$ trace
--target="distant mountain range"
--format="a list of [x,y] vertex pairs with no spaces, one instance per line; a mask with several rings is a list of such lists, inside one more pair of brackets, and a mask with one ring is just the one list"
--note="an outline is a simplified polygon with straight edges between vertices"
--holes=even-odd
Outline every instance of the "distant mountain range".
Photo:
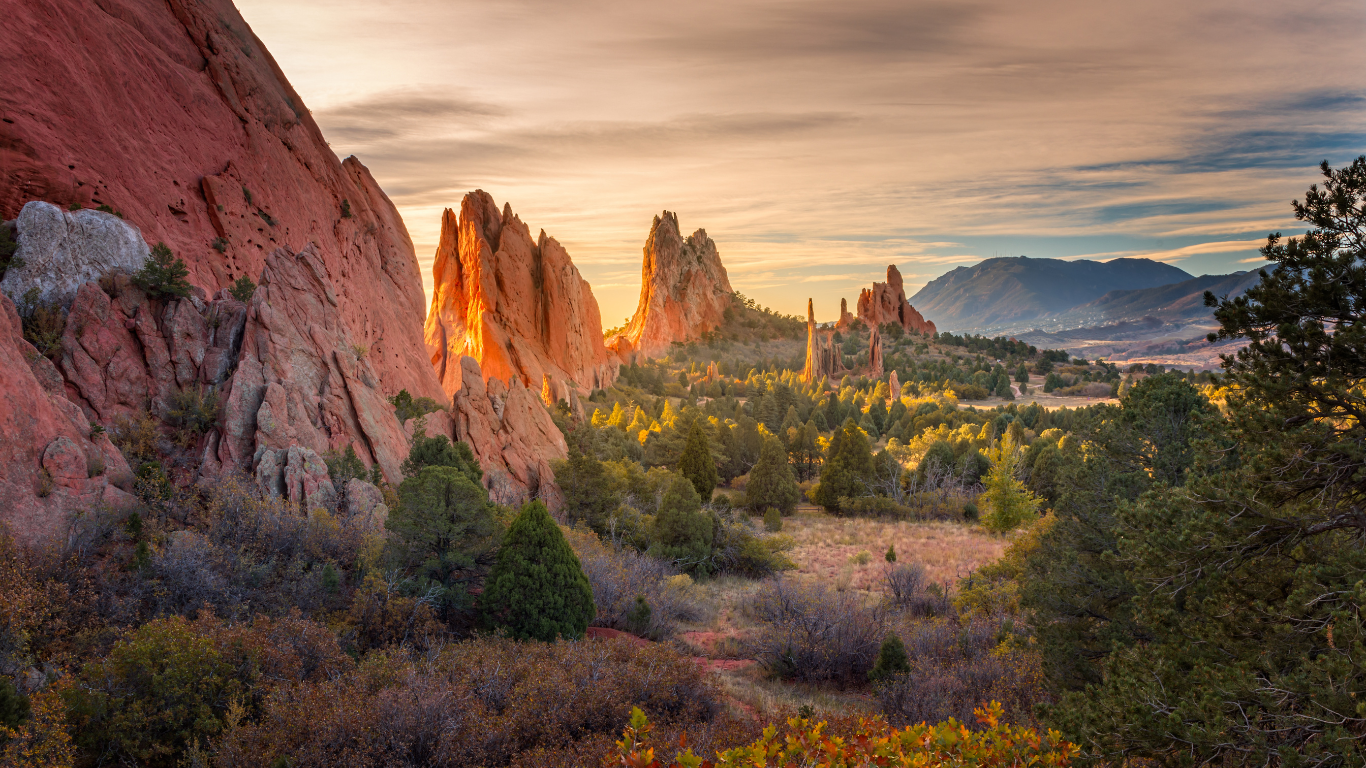
[[1106,325],[1133,321],[1179,323],[1202,319],[1210,314],[1203,304],[1203,292],[1210,289],[1217,295],[1237,295],[1258,280],[1256,272],[1195,277],[1177,267],[1146,259],[1117,259],[1107,262],[1020,258],[991,258],[974,266],[957,268],[930,282],[910,299],[911,303],[940,329],[989,334],[1016,333],[1041,327],[1059,329]]

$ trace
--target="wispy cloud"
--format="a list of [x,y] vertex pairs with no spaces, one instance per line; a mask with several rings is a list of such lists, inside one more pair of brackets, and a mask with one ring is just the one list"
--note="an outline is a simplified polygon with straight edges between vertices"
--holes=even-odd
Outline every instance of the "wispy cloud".
[[334,0],[322,15],[306,0],[238,0],[238,6],[311,108],[336,152],[359,155],[399,206],[426,270],[436,243],[441,210],[481,187],[562,242],[595,288],[605,317],[625,315],[636,307],[641,249],[652,218],[664,209],[678,212],[687,228],[705,227],[718,244],[737,285],[788,313],[813,292],[819,311],[898,263],[908,280],[998,255],[1079,258],[1145,257],[1209,272],[1238,269],[1263,233],[1296,229],[1288,204],[1315,180],[1318,160],[1341,164],[1366,150],[1366,45],[1366,5],[1354,0],[1289,5],[1271,0],[1155,0],[1103,5],[1083,0],[844,0],[700,0],[682,5],[629,3],[624,0],[384,0]]

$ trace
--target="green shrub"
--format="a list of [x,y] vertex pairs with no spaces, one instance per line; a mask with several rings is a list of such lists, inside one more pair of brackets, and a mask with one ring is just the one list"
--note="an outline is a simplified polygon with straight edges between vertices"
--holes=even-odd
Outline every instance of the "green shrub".
[[24,338],[42,355],[54,361],[60,356],[67,315],[58,301],[45,301],[41,299],[39,289],[35,287],[28,290],[15,305],[20,318]]
[[626,616],[627,626],[632,633],[643,636],[650,627],[652,609],[644,595],[637,595],[634,603]]
[[182,258],[174,257],[169,247],[160,241],[151,251],[147,260],[142,267],[132,278],[133,283],[154,299],[184,298],[190,295],[191,287],[186,279],[189,273],[188,268]]
[[223,237],[220,236],[215,238],[211,243],[211,247],[220,253],[225,253],[228,245],[229,245],[229,241]]
[[237,301],[245,303],[249,302],[253,295],[257,287],[256,283],[247,275],[243,275],[237,279],[229,289],[230,295]]
[[408,457],[401,466],[401,470],[405,476],[414,476],[426,466],[442,466],[456,468],[466,475],[474,484],[480,484],[483,476],[482,470],[468,444],[461,442],[452,443],[445,435],[430,437],[419,431],[414,437],[414,441]]
[[327,451],[323,458],[328,470],[329,476],[335,486],[340,489],[351,479],[367,480],[368,473],[362,461],[356,453],[353,445],[348,445],[344,452],[339,453],[334,450]]
[[889,563],[896,563],[897,559],[897,555],[894,548],[894,545],[889,545],[888,549],[884,556],[885,561]]
[[346,218],[347,219],[352,218],[352,210],[348,199],[343,199],[340,208],[342,218]]
[[872,669],[868,672],[868,676],[871,681],[879,682],[898,674],[903,674],[911,671],[905,646],[896,633],[889,633],[882,643]]
[[5,272],[10,268],[20,269],[23,265],[23,260],[15,255],[19,245],[13,238],[9,227],[0,223],[0,280],[4,277]]
[[442,409],[441,405],[431,398],[425,397],[413,398],[407,390],[403,389],[396,395],[389,398],[389,403],[395,407],[395,414],[401,424],[405,423],[410,419],[417,418]]
[[[0,728],[12,728],[16,727],[28,718],[30,713],[30,705],[29,698],[19,691],[8,676],[0,676]],[[1,743],[4,738],[0,738]]]
[[620,495],[616,492],[603,464],[594,456],[581,450],[577,440],[570,440],[568,459],[552,461],[551,466],[557,482],[565,496],[564,515],[569,524],[586,523],[595,533],[606,534],[611,515],[618,510]]
[[486,619],[492,625],[506,629],[513,638],[552,641],[559,637],[570,639],[581,638],[595,614],[592,590],[577,557],[543,503],[538,500],[525,504],[511,525],[487,581],[482,601]]
[[193,386],[171,394],[167,412],[167,422],[177,429],[176,441],[184,447],[188,447],[216,424],[221,410],[219,395],[215,389],[211,388],[206,391],[202,386]]
[[783,525],[782,515],[776,507],[769,507],[764,514],[763,519],[765,530],[771,533],[776,533],[781,532]]
[[491,562],[498,543],[499,526],[494,505],[489,501],[487,490],[459,468],[446,466],[426,466],[400,484],[398,491],[400,502],[398,508],[390,511],[385,524],[401,543],[404,565],[416,569],[419,589],[441,589],[441,607],[447,610],[468,607],[468,583],[477,576],[481,567]]

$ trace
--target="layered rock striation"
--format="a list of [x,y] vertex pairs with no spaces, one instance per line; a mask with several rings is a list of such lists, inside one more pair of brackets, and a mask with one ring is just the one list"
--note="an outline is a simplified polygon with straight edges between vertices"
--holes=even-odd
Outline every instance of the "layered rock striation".
[[714,243],[701,228],[685,239],[681,235],[676,214],[666,211],[655,218],[644,249],[641,293],[637,310],[623,331],[608,341],[608,347],[626,362],[638,356],[657,357],[666,354],[674,342],[684,342],[701,338],[703,334],[716,329],[724,322],[726,310],[731,307],[734,293]]
[[443,216],[441,237],[433,266],[434,292],[425,327],[425,341],[432,363],[446,393],[454,396],[466,379],[461,360],[467,356],[477,359],[485,381],[496,379],[510,387],[515,379],[527,388],[545,389],[552,400],[577,400],[577,395],[610,385],[616,379],[617,365],[604,346],[599,309],[589,284],[581,276],[565,249],[543,231],[533,240],[528,227],[505,205],[501,212],[490,195],[480,189],[465,196],[458,216],[448,208]]
[[[934,335],[937,331],[934,324],[926,320],[907,300],[901,275],[894,264],[887,267],[887,283],[874,282],[871,288],[862,290],[857,303],[857,318],[873,329],[885,324],[897,324],[905,330]],[[843,324],[846,311],[842,305],[841,320]]]

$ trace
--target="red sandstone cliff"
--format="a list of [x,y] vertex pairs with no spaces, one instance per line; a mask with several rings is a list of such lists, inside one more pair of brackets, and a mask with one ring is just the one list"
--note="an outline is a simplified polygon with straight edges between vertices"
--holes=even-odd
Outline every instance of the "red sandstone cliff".
[[815,382],[823,378],[835,378],[843,369],[841,350],[833,341],[834,330],[820,330],[815,322],[812,300],[808,298],[808,317],[807,328],[808,336],[806,361],[803,373],[803,380],[810,382]]
[[[195,296],[153,302],[116,274],[75,286],[61,352],[54,366],[23,340],[10,299],[0,300],[0,519],[27,540],[59,535],[73,511],[128,501],[128,464],[94,426],[143,411],[165,418],[169,397],[192,390],[217,393],[223,413],[193,447],[200,466],[176,469],[178,482],[203,481],[228,470],[252,473],[265,488],[305,502],[333,490],[317,454],[349,446],[396,482],[408,437],[385,398],[401,389],[448,403],[423,341],[423,293],[414,249],[395,208],[357,159],[337,160],[293,88],[228,0],[47,0],[7,5],[0,31],[0,70],[8,76],[0,95],[0,219],[13,219],[31,201],[113,207],[138,229],[126,228],[113,216],[86,211],[128,248],[163,241],[188,264]],[[495,500],[511,504],[533,496],[558,497],[546,461],[566,454],[564,443],[545,409],[519,385],[455,399],[450,412],[434,413],[428,431],[472,442]],[[57,213],[50,233],[18,227],[20,250],[47,236],[53,260],[86,258],[60,245],[63,214]],[[245,274],[261,284],[245,305],[219,290]],[[85,275],[92,265],[76,263],[64,274]],[[596,324],[588,337],[602,346]]]
[[871,289],[863,289],[857,303],[857,317],[871,328],[890,323],[901,325],[904,330],[930,334],[937,333],[933,323],[926,320],[908,301],[904,290],[902,278],[894,264],[887,267],[887,282],[883,283],[874,282]]
[[464,196],[458,218],[449,208],[443,214],[441,237],[433,267],[435,287],[425,329],[426,350],[448,396],[462,387],[461,359],[468,354],[479,362],[484,380],[497,379],[510,386],[514,379],[539,392],[548,384],[551,398],[575,401],[577,395],[610,385],[616,378],[617,366],[604,347],[599,308],[588,283],[581,276],[565,249],[542,231],[533,241],[529,228],[505,205],[501,213],[491,195],[479,190]]
[[4,25],[0,25],[0,68],[7,82],[0,95],[0,218],[14,219],[25,202],[38,199],[58,204],[109,205],[139,227],[148,243],[163,241],[190,266],[190,281],[212,294],[243,274],[258,281],[268,256],[279,246],[300,249],[310,242],[338,293],[340,318],[355,343],[368,346],[385,390],[435,396],[441,391],[422,348],[421,325],[424,312],[420,273],[408,233],[392,204],[357,159],[337,160],[301,99],[229,0],[46,0],[6,4]]
[[637,353],[653,358],[667,354],[673,342],[684,342],[700,338],[703,333],[713,330],[722,323],[726,309],[731,306],[733,290],[714,243],[701,228],[684,240],[680,233],[676,214],[664,210],[662,216],[655,218],[644,251],[641,293],[638,308],[624,331],[608,341],[608,346],[625,361]]

